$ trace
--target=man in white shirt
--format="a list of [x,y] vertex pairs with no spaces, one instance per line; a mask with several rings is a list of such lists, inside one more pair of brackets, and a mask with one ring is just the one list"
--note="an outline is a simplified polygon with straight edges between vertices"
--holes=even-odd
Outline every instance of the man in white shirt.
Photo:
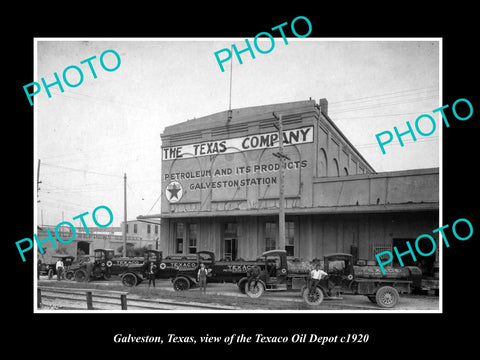
[[58,281],[62,278],[63,274],[63,270],[64,266],[62,259],[61,258],[56,262],[57,280]]
[[314,293],[317,286],[319,282],[322,278],[323,277],[328,275],[327,273],[320,269],[320,264],[316,264],[315,268],[311,271],[310,275],[311,277],[309,286],[310,292],[310,293]]

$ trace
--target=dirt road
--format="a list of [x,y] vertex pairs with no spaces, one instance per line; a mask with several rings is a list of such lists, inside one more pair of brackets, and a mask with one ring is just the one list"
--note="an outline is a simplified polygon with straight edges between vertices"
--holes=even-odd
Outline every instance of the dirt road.
[[[257,299],[252,299],[240,293],[235,284],[208,284],[206,295],[201,293],[199,289],[191,289],[187,291],[178,292],[174,291],[170,280],[157,280],[155,288],[150,288],[144,283],[132,288],[124,287],[119,280],[99,281],[88,283],[81,283],[65,280],[51,280],[41,277],[37,284],[43,288],[51,286],[55,287],[74,288],[128,292],[127,296],[129,305],[128,310],[135,310],[134,301],[143,299],[151,301],[158,300],[158,310],[168,310],[203,311],[196,304],[217,306],[219,310],[285,311],[289,310],[320,311],[386,311],[369,301],[366,296],[344,295],[342,299],[326,300],[318,307],[312,307],[303,302],[299,292],[289,292],[285,291],[267,292],[261,297]],[[392,311],[439,311],[439,298],[435,296],[409,295],[401,295],[397,305]],[[67,299],[46,299],[42,301],[44,309],[65,309],[69,307]],[[106,307],[106,309],[119,309],[118,304]],[[79,301],[84,302],[83,298]]]

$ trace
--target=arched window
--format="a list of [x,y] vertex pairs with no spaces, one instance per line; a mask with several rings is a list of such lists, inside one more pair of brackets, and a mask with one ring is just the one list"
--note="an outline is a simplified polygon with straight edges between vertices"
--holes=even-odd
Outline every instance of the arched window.
[[327,176],[327,156],[325,150],[322,148],[320,148],[318,153],[317,162],[317,175],[318,177],[322,177]]
[[333,167],[333,172],[332,176],[340,176],[338,161],[334,158],[333,161],[334,166]]
[[348,170],[345,166],[344,168],[344,172],[343,175],[348,176]]

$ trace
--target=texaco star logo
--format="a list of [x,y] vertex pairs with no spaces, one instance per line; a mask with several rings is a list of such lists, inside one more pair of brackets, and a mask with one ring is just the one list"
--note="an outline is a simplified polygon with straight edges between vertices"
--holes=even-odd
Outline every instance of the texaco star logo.
[[181,184],[175,181],[172,181],[167,185],[165,195],[167,199],[170,203],[174,203],[179,201],[181,198],[183,194],[183,190]]

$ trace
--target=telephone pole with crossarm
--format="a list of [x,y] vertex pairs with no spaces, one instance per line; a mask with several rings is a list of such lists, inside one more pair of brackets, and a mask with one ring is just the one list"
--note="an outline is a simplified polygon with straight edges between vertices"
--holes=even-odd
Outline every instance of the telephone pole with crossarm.
[[274,111],[273,115],[276,121],[274,121],[274,125],[277,129],[279,133],[279,151],[272,154],[279,159],[279,224],[279,240],[278,249],[285,249],[286,242],[285,237],[285,198],[284,194],[285,172],[285,159],[290,160],[283,152],[283,129],[282,114],[277,115]]

